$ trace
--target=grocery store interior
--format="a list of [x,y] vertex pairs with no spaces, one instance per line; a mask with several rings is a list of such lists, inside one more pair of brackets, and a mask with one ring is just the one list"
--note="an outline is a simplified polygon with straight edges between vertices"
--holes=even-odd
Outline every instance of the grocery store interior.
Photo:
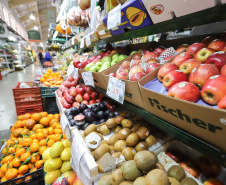
[[167,185],[226,185],[226,26],[226,0],[191,0],[187,1],[141,0],[0,0],[0,185]]

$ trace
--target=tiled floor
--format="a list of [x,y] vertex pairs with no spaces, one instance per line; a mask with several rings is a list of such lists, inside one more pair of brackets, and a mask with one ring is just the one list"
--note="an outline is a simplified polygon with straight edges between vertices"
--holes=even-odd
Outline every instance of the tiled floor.
[[39,67],[39,63],[37,62],[34,64],[32,64],[28,66],[23,70],[17,71],[10,73],[5,76],[3,76],[3,78],[0,82],[0,130],[6,130],[10,128],[15,122],[17,118],[17,117],[14,100],[12,89],[16,86],[18,82],[30,82],[34,81],[35,72],[35,68]]

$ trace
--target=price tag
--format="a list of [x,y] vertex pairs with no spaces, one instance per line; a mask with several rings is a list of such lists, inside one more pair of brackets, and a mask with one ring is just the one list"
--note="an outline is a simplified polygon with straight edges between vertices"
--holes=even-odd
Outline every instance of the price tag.
[[74,70],[74,66],[70,64],[67,71],[67,75],[68,77],[72,75],[73,75]]
[[107,27],[108,29],[109,30],[119,25],[120,23],[121,25],[121,4],[120,4],[117,6],[108,13]]
[[86,37],[86,46],[92,45],[91,44],[91,42],[90,35],[89,33]]
[[73,78],[77,79],[78,77],[78,68],[74,68],[74,73]]
[[94,82],[93,77],[91,72],[83,72],[82,75],[85,85],[89,85],[95,87],[94,84]]
[[116,78],[112,77],[110,77],[109,80],[106,94],[113,99],[117,101],[122,104],[123,104],[124,100],[125,90],[125,83],[122,81]]
[[81,40],[80,44],[80,48],[84,48],[84,36]]

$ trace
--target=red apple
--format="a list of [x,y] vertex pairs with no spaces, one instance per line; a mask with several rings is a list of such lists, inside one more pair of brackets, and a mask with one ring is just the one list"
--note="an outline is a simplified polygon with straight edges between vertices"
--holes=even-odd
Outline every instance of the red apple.
[[77,68],[81,69],[82,67],[80,62],[77,66]]
[[180,99],[196,103],[199,100],[200,96],[200,92],[199,88],[195,85],[189,82],[181,82],[177,83],[170,88],[168,92],[168,96],[169,96]]
[[78,67],[76,66],[81,62],[79,61],[74,61],[73,63],[74,67]]
[[180,166],[186,171],[192,175],[193,177],[198,178],[200,174],[199,171],[195,165],[190,161],[184,161],[180,163]]
[[89,105],[88,101],[86,100],[84,100],[80,103],[83,104]]
[[133,63],[130,68],[131,69],[136,66],[141,66],[141,63],[138,61],[133,61]]
[[124,61],[121,65],[121,67],[125,67],[130,68],[130,61]]
[[151,64],[147,66],[146,71],[147,74],[153,71],[159,67],[160,66],[162,65],[159,63],[151,63]]
[[130,77],[130,81],[137,81],[146,75],[147,74],[143,72],[139,72],[134,74]]
[[105,97],[103,94],[99,93],[99,98],[104,99]]
[[203,86],[208,79],[212,76],[217,75],[219,74],[219,70],[214,66],[210,64],[202,64],[198,66],[194,68],[193,68],[192,72],[190,74],[189,78],[189,82],[193,83],[199,87],[201,90]]
[[89,61],[85,60],[81,62],[81,68],[85,68],[88,63],[88,62]]
[[222,75],[214,75],[216,76],[211,76],[206,82],[203,87],[201,91],[201,96],[203,100],[207,103],[211,105],[217,105],[220,100],[226,95],[226,76]]
[[70,88],[72,86],[71,82],[67,81],[64,81],[63,84],[66,88]]
[[129,74],[126,72],[121,72],[117,74],[116,77],[117,79],[128,80],[129,78]]
[[226,46],[226,42],[222,40],[218,39],[216,39],[212,41],[208,46],[208,48],[212,49],[216,51],[222,51]]
[[75,87],[71,87],[69,90],[69,94],[72,96],[76,96],[77,94],[76,88]]
[[158,54],[154,52],[150,52],[148,53],[144,55],[143,54],[142,60],[146,61],[152,58],[158,58]]
[[80,103],[81,102],[83,101],[83,98],[81,94],[77,94],[76,98],[75,96],[75,101]]
[[71,85],[75,87],[76,86],[78,82],[76,81],[72,81],[71,83],[73,84]]
[[118,72],[120,73],[121,72],[125,72],[129,73],[129,68],[125,67],[120,67]]
[[131,76],[136,73],[141,72],[145,73],[145,71],[142,67],[138,66],[137,67],[133,67],[130,71],[130,76]]
[[189,47],[189,45],[188,44],[184,44],[180,46],[176,49],[177,54],[178,53],[183,52],[185,49]]
[[176,162],[179,163],[180,163],[182,159],[182,155],[177,152],[178,151],[167,151],[166,154],[167,155]]
[[207,177],[212,177],[214,178],[218,176],[221,172],[221,167],[219,163],[218,163],[214,160],[206,156],[203,156],[199,157],[199,158],[197,163],[199,168],[203,174]]
[[226,65],[224,65],[221,69],[220,74],[222,75],[226,75]]
[[218,51],[220,52],[216,52],[209,56],[206,61],[205,63],[214,65],[215,66],[220,70],[221,70],[221,69],[226,63],[226,52],[224,51]]
[[163,82],[163,79],[166,74],[171,71],[178,70],[179,68],[176,64],[172,63],[166,63],[168,64],[164,64],[159,70],[157,76],[159,81],[162,82]]
[[171,71],[166,74],[163,79],[163,86],[168,90],[175,84],[179,82],[186,81],[188,81],[188,78],[186,74],[181,71],[177,70],[173,71]]
[[99,98],[99,94],[97,92],[94,92],[91,94],[91,98],[95,100]]
[[203,64],[207,59],[207,58],[215,52],[214,50],[207,48],[203,48],[197,52],[194,57],[196,59],[202,62]]
[[80,105],[80,103],[76,102],[74,102],[72,106],[75,107],[79,107]]
[[203,43],[207,48],[208,46],[215,38],[211,36],[209,36],[205,38],[200,42]]
[[77,89],[78,94],[82,95],[86,93],[85,92],[84,88],[81,87]]
[[74,80],[73,77],[69,76],[67,79],[67,81],[72,82]]
[[86,93],[91,94],[93,92],[93,88],[90,86],[85,86],[84,89]]
[[94,100],[90,100],[89,103],[89,105],[94,104],[97,102]]
[[155,59],[156,58],[152,58],[144,62],[148,64],[153,63],[159,63],[159,60]]
[[109,74],[107,75],[109,76],[116,77],[116,73],[111,73]]
[[159,56],[165,49],[165,47],[161,46],[160,46],[156,48],[152,51],[158,54]]
[[213,178],[212,178],[209,179],[204,182],[204,185],[225,185],[218,180]]
[[184,62],[187,60],[192,59],[192,56],[186,52],[184,52],[180,54],[175,57],[172,61],[172,63],[176,64],[178,67]]
[[63,106],[65,109],[70,109],[71,108],[71,104],[70,104],[66,102],[65,102]]
[[193,68],[197,67],[199,65],[203,63],[195,59],[190,59],[184,62],[180,65],[179,69],[185,73],[186,74],[190,74]]
[[144,55],[152,51],[148,50],[144,50],[143,54],[144,52]]
[[163,62],[165,63],[169,60],[173,58],[175,56],[169,56],[165,58],[164,58]]
[[197,52],[203,48],[207,47],[202,43],[195,43],[191,45],[187,48],[186,52],[194,57],[194,56]]
[[142,55],[143,54],[135,54],[132,58],[133,60],[137,59],[141,59]]
[[90,94],[86,93],[83,95],[83,99],[87,101],[91,100],[90,99]]
[[222,109],[226,109],[226,94],[218,103],[218,108]]
[[101,98],[97,98],[99,99],[96,99],[96,103],[99,103],[103,101]]

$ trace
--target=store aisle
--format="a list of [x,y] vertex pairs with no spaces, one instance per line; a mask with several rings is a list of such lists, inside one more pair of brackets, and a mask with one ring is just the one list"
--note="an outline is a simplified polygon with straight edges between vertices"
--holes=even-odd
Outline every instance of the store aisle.
[[14,100],[12,89],[16,86],[18,82],[30,82],[34,81],[35,72],[35,68],[40,67],[40,63],[36,62],[34,63],[36,64],[32,64],[26,67],[24,70],[16,71],[5,76],[3,76],[3,80],[0,81],[0,130],[6,130],[10,128],[15,122],[17,118],[16,110]]

